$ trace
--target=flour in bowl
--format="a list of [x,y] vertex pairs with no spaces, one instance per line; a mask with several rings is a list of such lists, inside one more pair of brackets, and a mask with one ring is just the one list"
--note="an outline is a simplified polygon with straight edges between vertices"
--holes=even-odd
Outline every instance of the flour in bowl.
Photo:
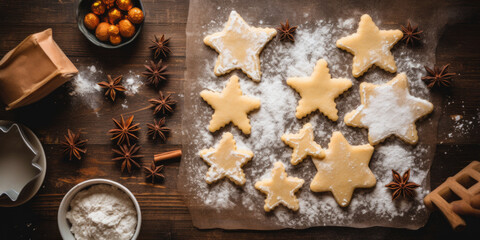
[[99,240],[108,239],[129,240],[134,235],[137,223],[137,213],[134,204],[128,195],[114,186],[103,184],[98,184],[77,193],[70,203],[70,210],[67,212],[66,217],[72,225],[70,230],[78,240],[87,239],[97,239]]

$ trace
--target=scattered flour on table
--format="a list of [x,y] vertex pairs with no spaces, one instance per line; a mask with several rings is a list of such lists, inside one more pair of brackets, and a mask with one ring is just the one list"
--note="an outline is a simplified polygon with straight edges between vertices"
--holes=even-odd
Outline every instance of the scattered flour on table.
[[[103,81],[107,81],[106,75],[94,65],[79,68],[79,72],[72,81],[72,86],[73,90],[69,93],[72,96],[76,97],[87,105],[99,116],[99,110],[102,106],[105,100],[104,93],[105,90],[100,87],[97,83]],[[124,93],[128,96],[132,96],[138,93],[140,88],[144,84],[141,80],[141,76],[129,70],[128,74],[124,75],[121,84],[127,89]],[[123,109],[128,108],[127,99],[124,99],[123,103],[121,105]]]
[[137,212],[130,197],[116,187],[104,184],[98,184],[90,187],[77,193],[72,200],[70,204],[70,209],[65,216],[71,224],[71,231],[77,240],[88,239],[94,239],[103,240],[112,239],[127,240],[131,239],[135,232],[137,224]]
[[477,126],[480,126],[480,108],[475,108],[476,113],[474,116],[467,118],[468,114],[467,114],[464,101],[456,101],[450,98],[447,102],[447,107],[450,105],[457,105],[462,111],[457,114],[450,115],[451,125],[450,131],[446,135],[447,138],[451,138],[461,136],[465,137],[474,136],[476,132],[478,132]]
[[102,74],[103,73],[95,68],[97,67],[93,66],[93,65],[79,71],[79,72],[73,81],[73,85],[74,91],[70,93],[70,95],[75,96],[83,96],[100,91],[101,91],[101,87],[97,84]]
[[470,119],[463,118],[458,117],[462,115],[455,115],[455,117],[452,117],[453,125],[452,123],[453,129],[454,131],[448,134],[449,137],[453,137],[453,134],[466,135],[468,135],[474,128],[480,124],[480,121],[476,120],[477,117],[473,117]]
[[[140,78],[142,77],[140,75],[135,73],[131,71],[128,71],[130,72],[126,75],[125,75],[122,81],[122,85],[126,88],[125,94],[128,96],[133,96],[139,92],[139,88],[144,84]],[[127,99],[126,97],[121,105],[123,109],[125,109],[129,108]]]
[[[359,19],[349,18],[329,21],[323,20],[299,26],[295,36],[295,43],[272,41],[268,43],[261,56],[262,79],[258,84],[239,71],[234,71],[240,78],[241,89],[245,95],[260,98],[261,102],[260,109],[249,114],[252,131],[251,136],[246,136],[230,124],[219,131],[222,132],[231,131],[239,149],[247,148],[254,152],[254,158],[243,167],[247,180],[246,184],[240,189],[226,179],[210,186],[204,180],[208,167],[198,156],[198,152],[202,149],[216,146],[222,134],[212,134],[207,129],[213,110],[199,99],[199,92],[204,89],[208,89],[219,92],[224,88],[229,75],[219,78],[212,74],[218,54],[198,62],[205,68],[196,81],[193,92],[187,93],[186,97],[192,99],[192,113],[194,125],[184,132],[190,136],[188,147],[193,155],[186,157],[193,160],[187,171],[195,199],[215,211],[239,209],[260,219],[266,218],[284,227],[307,227],[325,225],[341,225],[360,226],[385,225],[399,217],[403,226],[416,226],[413,220],[424,219],[428,216],[422,200],[427,191],[423,188],[427,185],[429,147],[421,144],[411,146],[397,139],[391,139],[375,147],[375,151],[369,165],[378,180],[375,188],[355,190],[350,206],[344,209],[340,208],[330,193],[312,193],[309,188],[309,183],[316,173],[313,163],[308,159],[297,166],[290,165],[291,150],[279,138],[286,132],[296,132],[308,121],[314,126],[315,140],[325,149],[333,131],[341,131],[352,145],[367,144],[367,130],[345,126],[343,119],[344,114],[356,108],[360,103],[358,88],[360,82],[351,76],[352,55],[338,50],[334,44],[338,38],[354,33]],[[317,110],[302,120],[296,119],[294,114],[300,96],[286,84],[286,78],[293,77],[310,76],[317,60],[324,58],[327,62],[332,78],[346,77],[353,81],[354,86],[336,100],[340,120],[336,122],[330,121]],[[257,181],[268,177],[275,161],[283,161],[289,176],[303,178],[306,182],[297,195],[300,202],[299,213],[293,213],[282,206],[277,208],[267,217],[263,210],[264,196],[252,186]],[[429,91],[420,79],[427,57],[400,45],[394,53],[399,72],[406,72],[409,82],[411,95],[429,100]],[[391,191],[384,186],[392,180],[392,168],[402,173],[411,168],[411,180],[421,185],[413,201],[401,200],[391,201]],[[363,81],[379,84],[388,82],[392,77],[381,72],[372,70],[365,76]],[[223,22],[213,20],[203,27],[205,36],[222,30]]]
[[123,103],[121,105],[123,109],[127,109],[129,107],[127,103],[129,102],[125,99]]
[[98,69],[93,65],[86,67],[80,67],[79,72],[72,81],[73,92],[72,90],[69,94],[72,96],[79,98],[77,99],[83,102],[96,112],[97,116],[99,116],[98,109],[102,106],[103,102],[103,96],[101,87],[96,83],[102,81],[103,75],[102,71]]

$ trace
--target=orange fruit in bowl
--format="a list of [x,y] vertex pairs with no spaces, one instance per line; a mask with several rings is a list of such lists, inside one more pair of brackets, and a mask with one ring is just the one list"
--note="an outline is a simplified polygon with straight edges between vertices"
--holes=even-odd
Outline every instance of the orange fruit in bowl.
[[123,37],[128,38],[132,37],[135,33],[135,28],[133,24],[127,19],[123,19],[125,20],[122,20],[118,23],[120,34]]
[[119,30],[118,26],[114,25],[110,25],[107,31],[108,31],[109,36],[112,36],[119,35]]
[[106,22],[101,22],[103,23],[99,23],[97,27],[95,32],[95,36],[101,41],[108,41],[109,39],[108,29],[110,25],[110,24]]
[[109,36],[110,43],[114,45],[117,45],[121,43],[122,39],[119,35],[113,35]]
[[131,0],[116,0],[116,4],[119,9],[125,11],[126,11],[130,10],[133,6],[133,4]]
[[108,11],[108,18],[110,23],[113,24],[114,24],[122,18],[122,13],[117,8],[113,8]]
[[88,13],[84,18],[84,23],[85,27],[91,30],[94,30],[96,28],[100,21],[99,17],[93,13]]
[[96,1],[91,5],[91,9],[93,13],[97,15],[101,15],[105,12],[106,8],[106,6],[99,0],[97,1]]
[[140,24],[144,19],[144,15],[142,10],[136,7],[134,7],[128,11],[128,18],[132,23],[136,24]]

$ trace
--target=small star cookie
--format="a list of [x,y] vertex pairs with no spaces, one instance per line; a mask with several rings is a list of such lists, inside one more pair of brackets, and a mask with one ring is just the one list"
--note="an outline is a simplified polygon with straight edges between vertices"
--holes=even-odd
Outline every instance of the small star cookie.
[[346,125],[356,127],[369,128],[368,139],[372,146],[381,142],[391,135],[396,135],[404,141],[410,144],[416,144],[418,140],[417,129],[416,131],[415,121],[433,111],[433,104],[425,100],[414,97],[409,94],[407,77],[404,73],[400,73],[388,83],[380,85],[376,85],[364,82],[360,84],[360,89],[361,105],[354,110],[346,114],[344,120]]
[[214,70],[215,75],[220,76],[229,72],[235,69],[240,69],[249,77],[255,81],[260,81],[261,75],[260,64],[260,60],[259,56],[264,47],[278,32],[272,28],[258,28],[249,26],[236,11],[231,11],[228,21],[222,31],[209,35],[204,38],[204,43],[217,51],[219,54]]
[[325,158],[325,153],[321,146],[314,141],[313,127],[309,122],[296,134],[285,134],[281,137],[282,141],[293,149],[292,157],[291,162],[292,165],[296,165],[300,163],[305,157],[310,156],[318,158]]
[[232,134],[227,132],[222,135],[222,138],[216,148],[203,149],[199,153],[201,157],[210,167],[206,175],[206,182],[210,184],[225,177],[227,177],[237,185],[242,185],[246,183],[245,175],[241,167],[253,158],[253,153],[248,150],[237,150],[235,141]]
[[255,183],[255,188],[267,195],[265,202],[264,209],[267,213],[280,204],[284,205],[286,207],[296,212],[299,208],[299,202],[294,193],[303,186],[304,180],[296,177],[288,177],[283,164],[280,162],[275,162],[272,171],[272,178],[270,179],[262,180]]
[[374,149],[370,144],[355,146],[350,145],[343,135],[339,132],[333,132],[326,154],[325,158],[321,160],[313,158],[313,161],[318,171],[311,183],[310,187],[313,192],[320,192],[331,191],[337,203],[342,207],[348,206],[351,200],[355,188],[369,188],[375,186],[376,182],[376,178],[371,171],[368,166],[371,157],[373,153]]
[[288,78],[287,83],[290,87],[294,88],[300,95],[302,97],[296,110],[296,116],[299,120],[317,109],[330,119],[335,122],[338,118],[336,106],[334,99],[344,92],[352,86],[352,81],[342,78],[332,79],[327,66],[327,62],[321,58],[317,62],[311,77],[302,77]]
[[365,13],[361,18],[357,32],[349,36],[341,38],[336,42],[336,46],[353,54],[354,55],[353,62],[352,73],[354,77],[359,77],[365,73],[372,65],[376,65],[384,70],[395,73],[397,69],[393,56],[389,50],[404,36],[401,30],[380,30],[375,24],[370,16]]
[[260,107],[260,100],[250,97],[242,95],[242,92],[240,88],[239,79],[235,74],[229,80],[226,86],[221,93],[205,90],[200,93],[201,96],[215,111],[213,115],[208,128],[210,132],[214,132],[231,122],[239,128],[245,134],[250,134],[251,130],[250,121],[247,116],[249,112]]

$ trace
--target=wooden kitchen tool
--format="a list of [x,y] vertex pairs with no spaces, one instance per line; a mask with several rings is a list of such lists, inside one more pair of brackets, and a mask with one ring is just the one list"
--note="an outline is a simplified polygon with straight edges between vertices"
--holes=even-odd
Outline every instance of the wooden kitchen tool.
[[453,229],[457,231],[462,230],[466,225],[465,221],[457,214],[452,209],[452,202],[457,201],[464,201],[469,204],[472,197],[480,192],[480,162],[474,161],[452,177],[447,178],[447,180],[425,197],[424,202],[427,207],[432,210],[438,208],[443,213],[450,223]]

